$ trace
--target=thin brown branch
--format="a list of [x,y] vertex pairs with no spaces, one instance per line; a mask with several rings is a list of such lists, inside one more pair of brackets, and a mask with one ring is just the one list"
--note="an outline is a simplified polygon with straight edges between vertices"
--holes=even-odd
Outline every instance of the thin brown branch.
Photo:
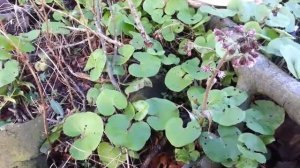
[[128,5],[130,9],[131,13],[133,16],[134,20],[136,24],[136,27],[141,34],[142,38],[143,36],[144,42],[147,48],[151,48],[153,45],[153,44],[150,38],[146,32],[144,27],[141,22],[140,17],[134,4],[132,1],[133,0],[127,0]]
[[47,137],[48,137],[48,130],[47,117],[46,102],[44,97],[44,93],[39,79],[35,73],[35,71],[31,64],[29,62],[28,55],[25,54],[21,52],[17,46],[7,35],[4,31],[0,29],[0,33],[2,33],[5,37],[14,47],[19,56],[19,60],[26,66],[32,75],[37,86],[38,90],[40,96],[41,104],[39,107],[39,109],[41,112],[43,116],[44,126],[44,130]]
[[71,15],[68,14],[60,10],[58,10],[46,4],[44,5],[51,10],[59,13],[65,16],[71,18],[69,19],[73,20],[84,27],[86,29],[93,34],[99,37],[101,41],[101,39],[102,39],[108,42],[109,43],[114,44],[119,46],[123,46],[122,42],[116,41],[106,36],[102,33],[97,32],[92,29],[86,25],[82,23],[77,19]]
[[[100,23],[102,15],[102,9],[100,5],[102,1],[103,0],[95,0],[95,5],[96,19],[95,23],[97,28],[97,32],[100,34],[103,34],[102,27],[101,29]],[[113,69],[112,64],[110,60],[108,60],[106,64],[106,70],[110,79],[110,80],[112,84],[116,89],[120,91],[121,90],[118,83],[113,75]],[[104,52],[107,53],[106,46],[106,44],[104,40],[102,39],[100,39],[101,45]]]

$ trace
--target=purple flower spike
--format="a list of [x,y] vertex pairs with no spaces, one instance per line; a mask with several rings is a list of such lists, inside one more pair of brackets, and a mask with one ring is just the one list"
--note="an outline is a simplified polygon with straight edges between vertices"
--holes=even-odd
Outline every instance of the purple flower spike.
[[259,55],[259,44],[256,39],[256,34],[255,30],[246,31],[244,27],[245,26],[239,25],[230,30],[225,30],[215,29],[214,32],[216,39],[227,52],[230,57],[235,59],[232,62],[234,67],[240,67],[244,66],[249,67],[253,67],[256,62],[256,59]]

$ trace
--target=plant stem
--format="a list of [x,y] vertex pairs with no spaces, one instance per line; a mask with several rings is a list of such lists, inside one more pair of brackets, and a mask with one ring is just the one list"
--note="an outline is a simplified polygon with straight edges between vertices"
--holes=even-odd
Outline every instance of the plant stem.
[[209,121],[209,126],[208,131],[210,131],[210,129],[212,121],[211,116],[209,111],[208,113],[210,114],[207,114],[208,99],[209,93],[213,86],[215,82],[214,81],[214,80],[216,77],[220,69],[226,61],[226,57],[228,56],[227,52],[219,62],[215,70],[213,71],[212,76],[208,79],[206,88],[204,96],[202,103],[202,107],[201,112]]
[[142,36],[144,40],[145,45],[149,48],[150,48],[154,45],[153,44],[150,38],[146,32],[144,27],[140,19],[140,17],[134,4],[132,0],[127,0],[128,5],[130,9],[131,13],[133,16],[134,20],[136,24],[136,28],[138,29]]
[[[102,10],[100,5],[102,1],[103,0],[95,0],[95,5],[96,19],[95,24],[99,35],[102,34],[103,34],[102,27],[101,29],[100,23],[102,15]],[[106,64],[106,70],[108,74],[110,80],[112,84],[117,90],[121,91],[118,83],[113,75],[113,69],[112,64],[110,60],[108,60]],[[104,39],[100,38],[100,40],[103,51],[107,54],[106,45],[106,43]],[[111,12],[113,12],[112,10]]]

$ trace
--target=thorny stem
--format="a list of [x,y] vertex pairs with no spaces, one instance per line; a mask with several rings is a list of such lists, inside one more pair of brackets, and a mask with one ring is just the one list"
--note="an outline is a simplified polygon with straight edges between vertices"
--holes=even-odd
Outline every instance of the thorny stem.
[[[96,19],[95,24],[97,28],[97,30],[99,34],[103,34],[102,27],[101,29],[100,23],[102,14],[102,10],[100,6],[100,3],[103,1],[101,0],[95,0],[95,5]],[[112,64],[110,60],[108,60],[106,64],[106,70],[108,74],[110,80],[112,84],[116,89],[120,91],[120,88],[118,83],[113,75],[113,69]],[[107,55],[106,44],[106,43],[101,37],[100,40],[102,48],[106,55]]]
[[208,133],[209,132],[210,132],[212,121],[212,119],[210,113],[207,108],[208,103],[208,99],[209,93],[215,83],[214,81],[220,69],[226,61],[226,56],[227,58],[228,54],[227,52],[219,62],[216,68],[213,72],[211,77],[208,79],[206,88],[203,101],[202,102],[202,108],[201,112],[209,121]]
[[144,40],[145,45],[149,48],[151,48],[153,44],[154,43],[152,43],[150,38],[146,32],[144,27],[141,22],[140,17],[138,14],[138,13],[134,4],[132,1],[133,0],[127,0],[128,5],[130,9],[131,13],[133,16],[137,28],[141,34]]

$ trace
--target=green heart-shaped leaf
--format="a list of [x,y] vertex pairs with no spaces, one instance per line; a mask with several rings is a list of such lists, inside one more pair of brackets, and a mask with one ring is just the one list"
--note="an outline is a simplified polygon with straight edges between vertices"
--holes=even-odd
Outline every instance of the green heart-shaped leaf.
[[126,154],[122,153],[121,149],[119,147],[115,147],[106,142],[101,142],[98,147],[97,150],[99,157],[102,163],[106,165],[103,165],[108,168],[114,168],[118,167],[126,161]]
[[176,56],[177,55],[172,54],[170,54],[167,56],[164,55],[161,59],[162,63],[165,65],[170,65],[175,64],[175,65],[179,64],[180,60],[181,59]]
[[118,91],[108,89],[104,89],[100,94],[97,99],[96,104],[98,109],[101,114],[107,116],[112,115],[115,111],[116,110],[115,108],[119,109],[123,109],[127,107],[127,100],[125,96],[121,93]]
[[279,27],[283,28],[289,25],[290,21],[289,17],[281,13],[277,13],[275,17],[273,14],[272,14],[266,22],[267,25],[273,27]]
[[12,56],[10,52],[9,51],[1,50],[0,51],[0,61],[11,59]]
[[183,10],[188,9],[188,2],[185,0],[168,0],[166,5],[165,10],[164,10],[167,15],[173,15],[176,11],[180,11]]
[[239,136],[238,140],[240,143],[239,145],[238,143],[238,148],[240,151],[246,158],[253,159],[259,162],[260,163],[264,163],[266,162],[266,158],[265,157],[262,153],[267,153],[267,150],[264,143],[263,142],[259,137],[251,133],[244,133]]
[[106,63],[107,59],[107,58],[103,50],[102,49],[98,49],[91,53],[91,54],[84,69],[84,71],[92,70],[90,72],[90,77],[92,81],[94,81],[98,80],[101,75]]
[[[234,87],[228,87],[221,90],[211,90],[208,97],[208,109],[210,112],[212,116],[212,120],[224,126],[231,126],[241,122],[244,120],[246,115],[244,111],[237,107],[247,99],[247,94]],[[199,102],[203,102],[203,97],[204,95],[203,94]]]
[[195,49],[201,53],[206,53],[206,52],[214,50],[216,43],[215,39],[215,35],[211,32],[209,33],[205,36],[199,36],[195,39],[194,43],[195,47]]
[[70,34],[70,30],[68,29],[64,23],[60,22],[53,22],[47,21],[42,24],[42,30],[43,32],[47,32],[53,34],[60,34],[65,35]]
[[137,114],[136,112],[134,119],[138,121],[139,121],[143,120],[146,116],[148,112],[149,108],[149,104],[145,101],[144,100],[140,100],[135,102],[134,101],[133,105],[136,110],[137,110]]
[[182,32],[184,29],[184,25],[180,22],[178,20],[173,19],[165,21],[163,25],[162,24],[161,33],[163,37],[166,41],[173,41],[175,38],[176,34]]
[[183,122],[181,118],[171,118],[167,123],[165,129],[167,138],[172,145],[176,147],[181,147],[193,142],[194,141],[200,136],[202,129],[197,120],[193,120],[189,122],[185,128],[183,128]]
[[210,75],[210,73],[202,71],[200,67],[199,68],[200,60],[198,58],[194,58],[189,60],[188,60],[181,65],[181,68],[187,73],[191,75],[194,79],[198,80],[202,80],[207,79]]
[[131,125],[130,121],[126,115],[121,114],[117,114],[115,115],[114,115],[109,118],[105,128],[105,133],[109,139],[113,144],[126,147],[131,150],[136,151],[142,149],[146,142],[149,138],[151,134],[151,130],[148,124],[144,122],[136,122],[132,124]]
[[129,33],[133,36],[130,42],[131,45],[137,50],[141,49],[145,47],[145,44],[140,42],[144,40],[140,33],[132,32]]
[[196,11],[192,8],[188,8],[184,10],[180,10],[178,14],[177,13],[177,18],[183,22],[183,23],[188,24],[195,24],[201,21],[203,17],[203,14],[199,11],[201,10]]
[[64,133],[65,134],[71,137],[74,137],[81,136],[81,138],[76,140],[73,144],[70,149],[70,153],[73,158],[77,160],[84,160],[88,158],[88,156],[92,154],[92,150],[93,152],[97,147],[101,140],[103,133],[103,122],[100,116],[92,112],[86,112],[82,113],[77,113],[70,116],[66,119],[63,125],[63,129]]
[[0,70],[0,88],[4,86],[13,82],[19,74],[19,69],[20,71],[19,64],[16,60],[10,60],[6,62],[5,61],[4,68],[1,67]]
[[121,56],[118,56],[115,61],[116,65],[121,65],[127,62],[130,58],[134,52],[134,47],[131,45],[125,44],[127,45],[125,45],[118,49],[118,51]]
[[37,37],[38,39],[38,35],[39,36],[41,31],[39,30],[32,30],[26,33],[20,33],[20,35],[18,36],[20,36],[24,39],[28,41],[32,41],[36,39]]
[[238,168],[255,168],[259,167],[259,163],[255,160],[254,160],[241,156],[237,163],[234,165]]
[[140,64],[131,64],[128,69],[130,74],[136,77],[150,77],[156,75],[160,69],[161,63],[160,59],[157,57],[152,55],[145,52],[137,52],[132,56],[140,62]]
[[178,66],[176,66],[170,69],[166,75],[165,80],[165,84],[168,88],[169,89],[176,92],[180,92],[181,91],[191,84],[193,81],[193,80],[192,76],[188,74],[184,71],[180,65]]
[[208,132],[203,132],[199,138],[199,142],[205,153],[212,161],[219,162],[224,162],[230,159],[230,160],[235,161],[237,160],[240,154],[240,153],[237,147],[238,137],[240,133],[239,129],[235,127],[225,127],[219,126],[218,131],[220,135],[220,137]]
[[151,15],[152,20],[158,23],[162,24],[164,22],[163,15],[164,13],[162,8],[165,6],[165,1],[157,0],[145,0],[143,4],[143,8],[147,13]]
[[271,101],[259,100],[257,100],[251,107],[251,109],[246,110],[246,117],[245,121],[247,125],[247,127],[256,132],[266,135],[273,135],[276,129],[283,123],[285,114],[284,109],[277,105]]
[[206,13],[217,16],[221,18],[231,17],[235,15],[236,15],[236,11],[235,11],[228,9],[221,9],[215,8],[211,6],[205,5],[201,5],[200,10],[202,11],[200,12]]
[[93,104],[91,105],[95,105],[98,97],[101,91],[101,89],[96,87],[93,87],[88,90],[86,98],[88,103]]
[[293,75],[295,78],[300,79],[300,63],[299,56],[294,53],[300,53],[300,46],[298,43],[298,47],[295,47],[291,45],[285,45],[280,47],[280,52],[284,58],[287,64],[287,66],[289,70]]
[[[35,51],[35,47],[33,46],[32,42],[31,42],[27,40],[22,38],[22,37],[10,35],[7,35],[7,36],[10,40],[11,43],[15,45],[12,45],[17,48],[20,51],[24,53],[28,52],[32,52]],[[6,38],[5,40],[7,40]]]
[[198,101],[201,100],[201,96],[204,94],[205,90],[204,88],[200,87],[193,86],[189,88],[187,92],[187,95],[192,107],[192,109],[198,109],[199,105],[203,102]]
[[177,107],[174,103],[170,101],[165,99],[155,98],[150,98],[152,99],[147,99],[146,101],[148,104],[149,105],[147,122],[155,131],[164,130],[167,122],[168,122],[168,120],[175,117],[175,118],[179,117],[179,111]]
[[244,120],[246,115],[244,111],[237,107],[221,107],[221,109],[219,109],[220,106],[216,107],[212,107],[212,117],[213,121],[214,121],[220,124],[221,125],[226,126],[230,126],[235,125],[243,121]]

